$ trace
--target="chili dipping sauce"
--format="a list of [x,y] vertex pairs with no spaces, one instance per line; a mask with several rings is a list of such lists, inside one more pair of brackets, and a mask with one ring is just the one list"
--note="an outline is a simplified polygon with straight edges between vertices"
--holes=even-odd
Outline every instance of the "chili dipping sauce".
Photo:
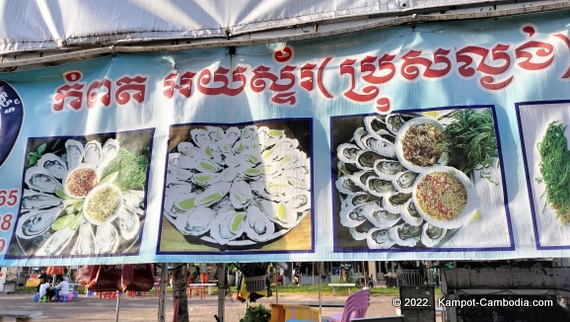
[[442,221],[446,221],[454,219],[460,215],[466,207],[468,198],[467,191],[464,185],[453,173],[440,171],[427,174],[421,180],[418,184],[416,190],[416,196],[418,205],[425,214],[434,219]]
[[77,168],[68,175],[66,179],[65,186],[69,194],[74,197],[84,197],[94,188],[98,185],[98,178],[96,173],[94,169],[88,168]]

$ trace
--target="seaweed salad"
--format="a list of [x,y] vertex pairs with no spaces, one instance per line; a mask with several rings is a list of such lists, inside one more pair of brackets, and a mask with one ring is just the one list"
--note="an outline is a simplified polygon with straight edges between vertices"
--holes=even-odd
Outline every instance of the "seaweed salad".
[[551,122],[542,141],[537,144],[541,159],[539,167],[542,178],[535,179],[537,182],[545,184],[545,191],[547,200],[556,213],[556,216],[562,224],[567,225],[570,221],[570,152],[567,147],[567,139],[564,135],[566,126],[556,122]]

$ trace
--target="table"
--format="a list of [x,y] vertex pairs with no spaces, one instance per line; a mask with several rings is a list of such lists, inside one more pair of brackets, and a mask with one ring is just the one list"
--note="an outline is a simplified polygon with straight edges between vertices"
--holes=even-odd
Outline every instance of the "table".
[[190,283],[192,284],[188,284],[188,297],[191,298],[193,290],[198,290],[202,299],[206,296],[205,295],[204,291],[207,286],[208,290],[208,295],[212,295],[213,291],[212,292],[212,287],[214,287],[218,285],[215,283]]

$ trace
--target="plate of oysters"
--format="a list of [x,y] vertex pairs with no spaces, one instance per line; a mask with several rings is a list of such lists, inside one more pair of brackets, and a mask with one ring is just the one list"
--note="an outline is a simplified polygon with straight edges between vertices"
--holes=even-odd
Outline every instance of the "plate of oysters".
[[[144,189],[121,189],[119,182],[120,172],[113,170],[117,163],[118,154],[123,154],[119,141],[111,137],[99,137],[91,139],[55,139],[49,138],[37,140],[43,140],[42,156],[24,171],[24,187],[13,240],[8,253],[9,256],[39,256],[43,257],[64,256],[87,256],[120,253],[135,251],[144,218],[143,204]],[[141,171],[146,174],[146,165]]]
[[239,249],[258,248],[282,237],[301,222],[311,211],[311,196],[310,191],[311,175],[310,159],[303,147],[284,123],[274,122],[266,125],[222,126],[185,126],[179,140],[169,150],[163,211],[165,217],[189,243],[207,245],[221,249]]
[[472,183],[466,175],[451,167],[446,167],[447,156],[442,147],[445,125],[438,120],[422,113],[393,113],[388,115],[368,115],[356,124],[351,136],[338,144],[336,148],[336,172],[335,185],[338,203],[338,229],[348,230],[349,238],[365,243],[369,249],[412,248],[431,248],[440,247],[450,240],[461,227],[470,219],[478,204],[477,197]]

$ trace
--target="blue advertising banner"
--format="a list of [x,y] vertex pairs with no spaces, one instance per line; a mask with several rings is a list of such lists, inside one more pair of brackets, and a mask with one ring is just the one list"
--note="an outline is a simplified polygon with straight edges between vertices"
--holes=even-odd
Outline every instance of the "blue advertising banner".
[[33,70],[1,74],[0,91],[0,265],[106,264],[148,262],[316,261],[446,259],[496,259],[570,256],[570,157],[567,126],[570,122],[570,19],[567,11],[494,19],[401,26],[316,40],[231,48],[209,48],[186,51],[112,55]]

